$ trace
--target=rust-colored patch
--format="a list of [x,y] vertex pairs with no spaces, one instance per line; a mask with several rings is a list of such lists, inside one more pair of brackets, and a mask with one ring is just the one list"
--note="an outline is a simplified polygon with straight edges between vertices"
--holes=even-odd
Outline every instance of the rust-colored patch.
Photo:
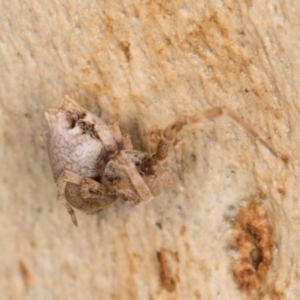
[[199,291],[196,290],[194,293],[195,299],[201,299],[201,295]]
[[267,217],[264,212],[260,204],[255,201],[242,208],[233,224],[234,230],[232,242],[232,247],[236,250],[239,255],[232,267],[233,274],[240,288],[241,289],[247,292],[260,288],[266,276],[268,270],[272,261],[272,239],[270,226],[269,226]]
[[148,17],[154,17],[161,16],[166,17],[171,16],[176,13],[177,10],[176,9],[178,4],[176,2],[178,1],[169,1],[153,0],[149,0],[151,1],[146,1],[147,5],[147,9]]
[[85,76],[89,76],[91,73],[90,69],[88,68],[82,68],[81,71]]
[[131,57],[130,47],[130,43],[128,42],[120,42],[119,45],[121,49],[124,53],[128,61],[130,61]]
[[179,253],[163,248],[161,250],[157,252],[157,257],[160,267],[160,276],[161,284],[163,288],[170,292],[173,292],[176,288],[176,284],[179,280],[178,271],[178,265],[179,261],[178,254]]
[[247,5],[249,7],[253,6],[253,0],[245,0],[245,2]]
[[266,195],[260,188],[258,191],[258,197],[263,200],[266,199]]
[[30,242],[29,242],[32,248],[34,248],[38,245],[37,244],[34,240],[30,240]]
[[217,12],[213,12],[213,13],[200,20],[192,20],[193,22],[191,28],[187,34],[185,39],[182,44],[184,51],[190,51],[194,53],[198,53],[199,55],[204,61],[208,69],[212,72],[212,76],[214,76],[214,81],[217,82],[219,86],[223,87],[228,80],[235,80],[242,73],[246,74],[250,76],[249,71],[250,61],[242,47],[240,47],[238,42],[231,31],[230,22],[221,18]]
[[285,195],[286,193],[286,189],[284,187],[280,187],[276,190],[282,195]]
[[157,128],[157,126],[152,126],[152,128],[149,134],[149,142],[150,152],[153,153],[157,150],[156,149],[157,145],[161,138],[164,130]]
[[72,274],[70,265],[69,264],[66,260],[62,265],[62,267],[61,267],[64,274],[65,274],[70,277],[71,277]]
[[289,160],[289,159],[286,155],[282,154],[280,154],[279,157],[283,162],[287,164]]
[[19,263],[19,267],[21,275],[23,279],[23,281],[26,287],[28,287],[32,285],[33,283],[33,278],[30,271],[29,270],[28,266],[20,259],[18,262]]
[[268,290],[267,288],[267,291],[263,291],[263,292],[259,294],[259,299],[263,299],[267,297],[265,296],[268,295],[270,299],[275,300],[280,300],[287,299],[282,291],[277,290],[277,288],[273,286],[274,287],[270,286]]

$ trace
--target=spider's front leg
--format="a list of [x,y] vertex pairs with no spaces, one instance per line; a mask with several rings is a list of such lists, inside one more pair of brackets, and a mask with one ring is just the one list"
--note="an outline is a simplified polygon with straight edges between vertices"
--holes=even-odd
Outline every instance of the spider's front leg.
[[[155,153],[158,144],[162,138],[163,134],[164,134],[164,130],[155,127],[155,128],[151,130],[149,134],[148,143],[151,155]],[[180,180],[182,180],[182,176],[183,172],[182,167],[182,142],[179,140],[175,139],[173,143],[173,147],[175,155],[177,174]]]
[[142,201],[144,202],[148,202],[152,200],[153,196],[149,188],[137,170],[135,165],[125,153],[124,151],[120,151],[112,160],[117,171],[120,175],[121,179],[116,185],[116,186],[119,191],[119,193],[124,195],[136,205]]
[[119,125],[117,121],[114,122],[108,125],[108,127],[116,142],[118,146],[118,149],[121,150],[125,149],[128,150],[132,150],[133,148],[130,135],[126,134],[122,136],[122,134]]
[[226,115],[239,124],[251,134],[255,138],[262,144],[275,156],[281,159],[286,163],[288,160],[287,156],[283,154],[278,152],[264,139],[253,129],[253,127],[246,122],[236,113],[230,109],[226,107],[214,107],[216,108],[209,109],[201,113],[198,113],[194,115],[180,117],[169,125],[162,131],[161,136],[157,144],[155,153],[146,158],[142,163],[141,167],[142,171],[146,174],[154,174],[155,172],[154,168],[158,165],[162,163],[167,158],[170,148],[173,147],[176,140],[177,133],[186,125],[200,122],[206,119],[212,120],[223,115]]

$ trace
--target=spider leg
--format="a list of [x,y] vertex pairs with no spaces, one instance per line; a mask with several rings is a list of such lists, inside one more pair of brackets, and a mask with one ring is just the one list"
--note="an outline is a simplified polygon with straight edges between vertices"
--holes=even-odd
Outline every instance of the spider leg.
[[[164,131],[161,129],[156,127],[151,130],[149,134],[148,143],[150,151],[148,151],[152,154],[156,152],[157,145],[161,139]],[[182,142],[176,139],[173,144],[174,148],[175,158],[176,162],[177,172],[179,179],[182,180],[182,173],[183,175],[182,168]]]
[[148,143],[149,151],[151,154],[155,153],[156,149],[158,143],[162,137],[163,131],[164,130],[156,127],[154,127],[150,132],[148,136]]
[[108,125],[108,127],[111,133],[117,144],[119,150],[125,149],[124,148],[123,140],[122,138],[122,134],[119,125],[117,121],[114,122]]
[[122,134],[119,125],[117,121],[115,121],[115,122],[108,125],[109,129],[113,136],[118,146],[118,149],[121,150],[125,149],[128,150],[132,150],[133,148],[130,135],[126,134],[122,136]]
[[[152,201],[153,196],[150,190],[137,170],[133,163],[126,155],[122,150],[112,159],[115,167],[118,173],[122,175],[122,180],[130,182],[134,189],[134,191],[128,188],[127,192],[132,194],[131,198],[129,195],[128,199],[133,201],[137,205],[140,201],[147,202]],[[124,187],[126,186],[126,182],[123,186]]]
[[261,143],[276,157],[280,158],[286,163],[288,160],[287,156],[283,154],[278,152],[264,139],[246,122],[233,111],[226,107],[214,107],[216,108],[209,109],[201,113],[198,113],[194,115],[180,117],[169,125],[164,130],[161,138],[157,145],[155,153],[144,161],[143,162],[141,168],[146,174],[152,174],[153,172],[152,168],[165,160],[168,154],[170,149],[173,145],[175,141],[177,133],[186,125],[200,122],[206,119],[212,120],[222,115],[226,115],[235,121],[239,124],[245,129],[255,138]]
[[[100,210],[116,201],[117,197],[115,191],[111,190],[104,185],[92,179],[88,178],[84,178],[80,184],[80,188],[79,193],[80,197],[76,203],[71,204],[88,214],[93,214],[99,212]],[[84,206],[81,204],[84,203]]]
[[[217,107],[215,108],[204,112],[204,118],[207,118],[211,120],[217,117],[222,115],[226,115],[235,121],[239,124],[245,129],[255,138],[271,152],[275,157],[279,158],[286,163],[288,162],[288,158],[286,155],[276,151],[271,145],[254,130],[252,126],[242,119],[237,113],[230,109],[226,107]],[[195,120],[197,123],[198,121],[197,115],[195,115],[190,117],[191,124]]]
[[177,140],[176,140],[174,144],[175,159],[176,161],[177,173],[180,180],[182,181],[183,176],[182,159],[182,142]]
[[90,198],[98,198],[97,196],[101,195],[114,196],[115,196],[115,192],[110,190],[110,189],[103,184],[100,183],[92,179],[88,178],[84,178],[80,183],[80,196],[85,199]]
[[82,179],[82,177],[77,174],[73,172],[68,171],[64,171],[59,177],[57,180],[58,193],[57,197],[57,201],[63,204],[66,208],[71,217],[72,221],[75,226],[79,226],[78,225],[76,217],[75,212],[69,203],[66,198],[65,192],[67,183],[72,183],[78,185],[79,185]]
[[154,197],[158,196],[160,193],[172,187],[178,182],[178,178],[173,170],[163,166],[158,166],[156,170],[155,171],[155,175],[145,176],[143,178],[145,182],[149,188]]
[[133,148],[132,142],[131,140],[131,136],[128,134],[126,134],[122,136],[123,146],[124,144],[124,149],[128,150],[132,150]]

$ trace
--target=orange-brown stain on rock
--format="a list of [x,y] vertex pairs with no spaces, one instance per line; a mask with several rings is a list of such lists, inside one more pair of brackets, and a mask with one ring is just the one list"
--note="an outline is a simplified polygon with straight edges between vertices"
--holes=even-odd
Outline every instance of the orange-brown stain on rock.
[[246,54],[236,38],[235,39],[231,32],[231,26],[228,20],[225,21],[215,12],[200,20],[191,20],[193,25],[191,30],[187,33],[185,41],[182,44],[186,51],[190,51],[200,56],[207,67],[212,72],[211,77],[217,82],[220,87],[224,87],[225,81],[234,82],[240,77],[241,73],[246,74],[252,82],[249,72],[250,61],[246,56]]
[[194,293],[195,300],[196,299],[201,299],[201,295],[199,291],[197,289]]
[[282,195],[285,195],[286,193],[286,189],[284,187],[280,187],[276,190]]
[[171,292],[175,291],[177,282],[179,282],[178,266],[179,260],[178,253],[164,248],[161,249],[161,250],[157,252],[157,258],[159,263],[160,271],[160,281],[163,288],[168,291]]
[[141,256],[137,254],[133,251],[131,246],[130,239],[126,231],[120,231],[116,237],[114,241],[113,260],[119,263],[114,264],[116,280],[118,280],[118,288],[114,297],[114,299],[138,299],[138,289],[136,281],[136,277],[139,269],[141,268],[141,264],[143,260]]
[[27,265],[24,261],[20,259],[18,262],[21,275],[24,283],[26,287],[30,287],[33,283],[33,278],[31,273]]
[[266,199],[267,195],[265,194],[263,190],[259,189],[258,192],[258,197],[263,200]]
[[249,7],[253,6],[253,0],[245,0],[246,5]]
[[122,42],[121,43],[120,41],[119,46],[124,53],[128,61],[130,61],[131,57],[130,47],[130,43],[126,41]]
[[148,18],[155,18],[160,17],[167,18],[175,14],[178,10],[178,6],[180,5],[180,1],[174,1],[166,0],[168,1],[154,0],[148,0],[150,1],[146,1],[147,15]]
[[32,240],[31,239],[29,243],[32,248],[36,248],[37,246],[37,245],[36,241]]
[[264,290],[263,292],[259,294],[259,299],[264,299],[266,296],[267,295],[269,296],[269,299],[276,300],[280,300],[287,299],[282,291],[277,290],[275,287],[271,287],[268,289],[268,293],[266,293]]
[[238,284],[239,288],[244,291],[249,292],[259,289],[263,284],[272,261],[272,248],[273,244],[272,239],[272,231],[269,224],[268,219],[260,204],[254,201],[242,208],[238,214],[233,224],[234,229],[231,244],[232,248],[237,251],[238,257],[232,265],[232,269],[233,275]]
[[91,72],[89,68],[82,68],[81,71],[85,76],[87,76],[91,74]]
[[70,265],[69,264],[66,260],[62,265],[61,268],[63,273],[69,277],[71,277],[72,274]]

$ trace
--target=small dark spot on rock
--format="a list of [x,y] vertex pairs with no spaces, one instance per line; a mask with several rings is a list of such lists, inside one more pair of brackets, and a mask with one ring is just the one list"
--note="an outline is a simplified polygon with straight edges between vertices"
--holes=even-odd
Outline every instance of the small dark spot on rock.
[[161,231],[163,227],[161,223],[161,222],[157,221],[155,224]]
[[190,161],[192,162],[196,161],[196,156],[193,154],[191,154],[190,157]]
[[31,240],[30,243],[31,247],[35,248],[37,245],[35,241],[33,240]]
[[119,45],[121,49],[124,53],[128,61],[130,61],[131,57],[130,47],[130,43],[128,42],[121,42]]
[[41,207],[37,207],[36,210],[39,214],[40,213],[42,212],[42,208]]

